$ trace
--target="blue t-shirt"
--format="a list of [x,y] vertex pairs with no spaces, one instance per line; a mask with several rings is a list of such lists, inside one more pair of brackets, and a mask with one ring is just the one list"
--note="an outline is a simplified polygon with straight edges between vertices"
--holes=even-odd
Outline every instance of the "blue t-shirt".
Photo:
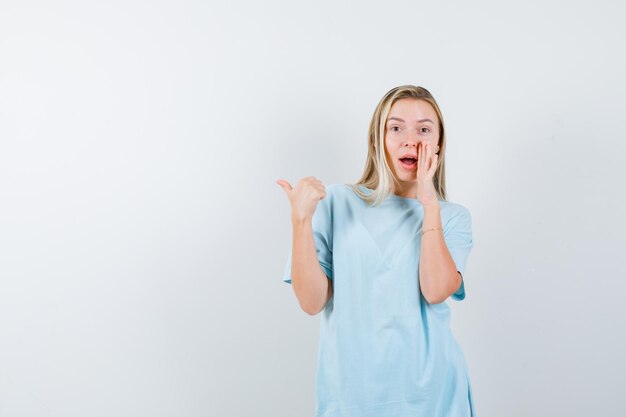
[[[449,307],[446,302],[431,305],[424,299],[419,287],[418,272],[422,225],[424,214],[423,205],[416,199],[392,195],[377,207],[370,207],[346,184],[337,183],[326,186],[326,195],[318,204],[312,220],[314,239],[319,263],[333,284],[333,295],[322,311],[316,381],[316,417],[475,417],[471,387],[464,355],[451,331]],[[458,271],[464,276],[465,265],[473,245],[470,212],[460,204],[439,200],[444,239]],[[291,283],[291,249],[283,277],[284,282]],[[460,301],[465,298],[465,280],[452,298]],[[367,193],[373,191],[360,185],[360,189]]]

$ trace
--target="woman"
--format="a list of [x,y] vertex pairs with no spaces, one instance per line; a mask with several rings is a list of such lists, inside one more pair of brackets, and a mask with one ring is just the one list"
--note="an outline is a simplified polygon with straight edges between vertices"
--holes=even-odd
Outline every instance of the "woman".
[[367,160],[362,178],[355,184],[332,184],[326,187],[314,177],[302,178],[294,188],[286,180],[277,180],[289,198],[293,228],[292,251],[289,255],[283,280],[291,284],[302,309],[313,316],[322,310],[317,376],[317,398],[316,417],[455,417],[475,415],[470,381],[464,356],[450,329],[450,310],[445,301],[450,297],[459,301],[465,298],[463,275],[468,256],[473,245],[470,213],[464,206],[446,200],[444,163],[446,142],[442,114],[432,95],[421,86],[400,86],[391,90],[381,99],[371,119]]

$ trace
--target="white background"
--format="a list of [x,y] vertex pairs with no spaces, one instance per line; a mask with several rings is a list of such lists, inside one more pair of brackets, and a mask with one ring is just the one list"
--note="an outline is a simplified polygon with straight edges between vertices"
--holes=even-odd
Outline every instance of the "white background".
[[466,270],[466,300],[451,300],[453,331],[466,355],[478,416],[624,416],[625,341],[624,194],[626,131],[624,126],[626,7],[618,1],[435,2],[267,1],[212,2],[194,1],[1,1],[0,6],[0,416],[313,416],[319,318],[302,312],[290,286],[281,280],[291,241],[290,207],[277,178],[292,182],[311,174],[327,184],[355,182],[364,168],[368,120],[381,96],[396,85],[413,84],[428,88],[440,104],[448,130],[447,177],[449,200],[463,204],[472,212],[474,245]]

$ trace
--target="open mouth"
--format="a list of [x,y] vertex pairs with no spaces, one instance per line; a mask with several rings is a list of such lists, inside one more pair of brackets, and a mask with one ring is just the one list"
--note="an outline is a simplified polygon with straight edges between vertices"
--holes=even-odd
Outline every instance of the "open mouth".
[[401,160],[400,158],[401,164],[405,169],[412,170],[416,167],[417,159],[413,158],[402,158]]

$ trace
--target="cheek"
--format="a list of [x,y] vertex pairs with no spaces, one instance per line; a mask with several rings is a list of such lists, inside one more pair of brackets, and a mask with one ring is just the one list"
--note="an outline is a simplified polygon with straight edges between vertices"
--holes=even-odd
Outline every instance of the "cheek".
[[395,164],[394,159],[389,150],[388,146],[386,144],[385,149],[385,156],[387,160],[388,164],[392,165]]
[[390,149],[392,149],[392,145],[388,139],[385,139],[384,145],[385,147],[385,154],[388,159],[390,159],[391,158]]
[[431,137],[425,137],[424,142],[429,144],[433,150],[437,148],[438,142],[437,138],[435,137],[429,136]]
[[386,138],[385,141],[385,149],[389,157],[393,155],[390,155],[390,150],[396,150],[397,148],[397,143],[392,139],[394,138]]

